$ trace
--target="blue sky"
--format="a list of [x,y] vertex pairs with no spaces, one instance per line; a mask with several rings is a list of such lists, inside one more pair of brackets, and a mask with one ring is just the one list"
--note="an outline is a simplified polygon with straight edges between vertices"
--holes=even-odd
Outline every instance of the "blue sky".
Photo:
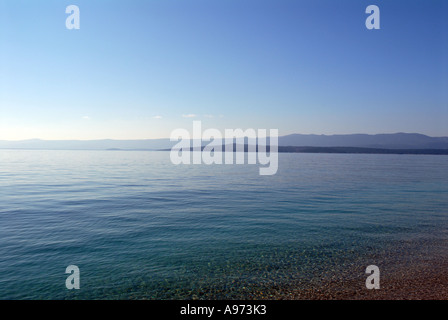
[[[192,120],[203,120],[203,128],[277,128],[280,135],[295,133],[327,134],[417,132],[434,136],[448,136],[448,1],[440,0],[312,0],[154,0],[106,1],[94,0],[46,1],[0,0],[0,140],[40,139],[140,139],[169,137],[171,131],[177,128],[191,129]],[[381,30],[369,30],[365,27],[366,7],[373,4],[381,9]],[[67,30],[65,8],[72,3],[80,8],[80,30]]]

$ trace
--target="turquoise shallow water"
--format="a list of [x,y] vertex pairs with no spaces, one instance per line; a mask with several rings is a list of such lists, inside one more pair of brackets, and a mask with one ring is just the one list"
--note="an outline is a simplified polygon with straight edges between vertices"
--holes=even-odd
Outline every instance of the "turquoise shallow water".
[[[402,249],[412,243],[429,257],[441,254],[440,248],[433,244],[444,244],[448,238],[448,158],[443,156],[407,155],[279,154],[279,172],[273,176],[259,176],[257,165],[171,165],[168,152],[122,151],[66,151],[0,150],[0,299],[155,299],[268,297],[294,284],[317,283],[321,277],[335,277],[342,270],[353,270],[353,277],[367,265],[380,263],[393,265],[399,261],[411,261],[415,252]],[[65,267],[76,264],[81,270],[81,290],[70,291],[65,288]]]

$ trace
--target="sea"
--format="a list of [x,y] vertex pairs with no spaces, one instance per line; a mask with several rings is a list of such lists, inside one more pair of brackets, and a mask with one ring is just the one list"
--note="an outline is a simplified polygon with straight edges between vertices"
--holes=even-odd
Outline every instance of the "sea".
[[[173,165],[170,160],[170,153],[165,151],[0,150],[0,299],[167,299],[269,299],[286,298],[303,290],[316,290],[331,283],[342,291],[351,284],[365,290],[366,266],[375,265],[381,270],[381,277],[399,269],[404,276],[414,268],[416,260],[427,269],[448,257],[448,157],[435,155],[320,154],[280,153],[278,172],[271,176],[260,176],[258,165],[245,164],[241,165]],[[73,265],[79,268],[80,289],[68,289],[66,268]]]

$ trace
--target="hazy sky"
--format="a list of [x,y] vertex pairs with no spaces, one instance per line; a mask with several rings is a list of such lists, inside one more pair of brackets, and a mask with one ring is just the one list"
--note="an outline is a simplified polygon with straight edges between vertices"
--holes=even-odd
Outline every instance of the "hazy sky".
[[[280,135],[295,133],[329,134],[415,132],[436,136],[448,136],[448,1],[444,0],[180,0],[104,0],[36,1],[0,0],[0,140],[35,139],[138,139],[168,137],[174,128],[191,129],[193,120],[203,120],[203,128],[278,128]],[[381,30],[369,30],[365,27],[366,7],[373,4],[381,9]],[[80,30],[67,30],[65,8],[72,3],[80,8]]]

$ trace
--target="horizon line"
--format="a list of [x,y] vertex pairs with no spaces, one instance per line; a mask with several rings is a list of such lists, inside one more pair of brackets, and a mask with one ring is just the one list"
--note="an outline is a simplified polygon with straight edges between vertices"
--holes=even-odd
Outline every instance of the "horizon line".
[[[80,139],[52,139],[32,138],[12,140],[6,139],[0,139],[0,141],[14,142],[29,141],[109,141],[107,140],[116,141],[128,141],[133,140],[133,141],[156,140],[171,140],[168,136],[167,138],[132,138],[126,139],[104,138]],[[315,136],[339,136],[362,135],[372,136],[381,135],[395,135],[399,134],[414,135],[420,135],[432,138],[448,138],[448,135],[442,136],[432,136],[416,132],[396,132],[392,133],[376,133],[372,134],[366,133],[351,133],[323,134],[309,133],[311,134],[297,133],[293,133],[282,135],[277,137],[285,137],[294,135]],[[192,138],[188,140],[193,140]]]

